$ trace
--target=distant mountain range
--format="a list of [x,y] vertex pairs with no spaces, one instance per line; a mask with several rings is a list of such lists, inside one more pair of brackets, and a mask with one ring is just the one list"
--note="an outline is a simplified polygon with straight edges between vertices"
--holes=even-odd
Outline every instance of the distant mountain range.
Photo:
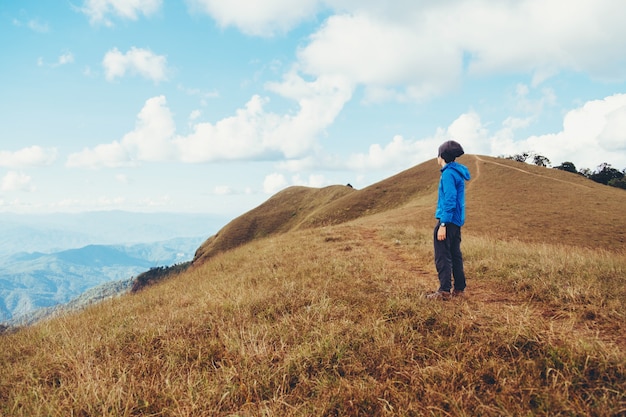
[[221,228],[230,218],[221,216],[190,213],[141,213],[118,211],[102,211],[100,212],[72,213],[30,214],[0,213],[0,264],[5,256],[21,252],[38,252],[49,253],[78,248],[93,244],[104,245],[157,242],[179,237],[208,237]]
[[125,281],[153,267],[170,265],[191,260],[198,246],[225,223],[225,219],[215,215],[167,213],[136,213],[116,211],[82,213],[28,214],[0,213],[0,323],[33,315],[36,310],[49,308],[69,302],[89,290],[107,283]]
[[128,245],[90,245],[80,248],[48,254],[37,252],[16,254],[7,258],[0,267],[0,322],[7,321],[32,312],[37,309],[66,303],[89,289],[108,282],[126,280],[156,266],[166,266],[191,260],[196,249],[204,239],[197,238],[178,238],[162,242]]

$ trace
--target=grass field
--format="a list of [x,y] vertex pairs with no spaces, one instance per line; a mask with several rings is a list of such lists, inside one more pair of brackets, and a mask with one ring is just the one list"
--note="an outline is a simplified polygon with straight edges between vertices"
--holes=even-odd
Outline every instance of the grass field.
[[[567,245],[549,238],[551,222],[533,232],[507,235],[503,223],[489,223],[483,216],[495,217],[502,210],[524,210],[514,205],[498,207],[494,202],[510,200],[487,175],[490,169],[512,171],[509,183],[519,193],[528,176],[545,176],[532,180],[558,183],[562,190],[579,189],[551,170],[518,172],[515,165],[498,166],[495,160],[466,157],[476,179],[467,203],[474,210],[464,231],[463,245],[468,282],[466,298],[434,303],[422,296],[438,286],[432,260],[432,179],[430,163],[364,190],[313,190],[324,202],[305,192],[284,208],[279,196],[252,218],[239,219],[204,244],[190,269],[135,294],[107,301],[81,312],[0,336],[0,416],[342,416],[346,415],[445,416],[626,416],[626,285],[626,254],[619,245],[606,247],[582,239],[600,216],[588,214],[588,224],[579,219]],[[528,196],[523,201],[529,217],[508,220],[514,230],[536,218],[551,220],[552,212],[527,211],[536,203]],[[278,212],[292,220],[289,226],[274,234],[270,225]],[[214,243],[230,236],[240,239],[227,250]],[[587,210],[585,196],[578,196],[579,210]],[[596,230],[599,240],[608,239],[602,230]]]

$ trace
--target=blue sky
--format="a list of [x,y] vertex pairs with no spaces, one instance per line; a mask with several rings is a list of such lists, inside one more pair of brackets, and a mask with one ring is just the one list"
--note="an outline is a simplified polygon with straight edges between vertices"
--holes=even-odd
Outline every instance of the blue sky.
[[521,0],[513,2],[478,0],[423,1],[334,0],[72,0],[25,0],[0,3],[0,211],[21,213],[108,210],[198,212],[236,216],[256,206],[289,185],[323,186],[350,183],[359,189],[434,157],[439,143],[453,138],[463,144],[467,153],[497,156],[533,151],[549,158],[554,166],[568,160],[580,168],[592,168],[606,161],[620,170],[626,167],[626,6],[622,0]]

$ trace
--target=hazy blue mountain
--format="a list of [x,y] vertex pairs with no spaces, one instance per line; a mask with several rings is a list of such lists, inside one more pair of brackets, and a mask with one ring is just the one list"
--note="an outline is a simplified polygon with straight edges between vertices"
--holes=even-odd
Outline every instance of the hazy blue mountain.
[[47,254],[42,252],[20,253],[8,256],[0,266],[0,322],[28,314],[38,309],[66,303],[90,289],[107,282],[125,280],[156,266],[168,266],[192,259],[196,249],[205,237],[177,238],[162,242],[125,245],[88,245],[84,247]]
[[49,308],[66,303],[93,288],[109,282],[126,280],[155,266],[167,266],[191,260],[197,247],[206,239],[226,224],[229,219],[215,215],[176,213],[140,213],[117,211],[37,214],[0,213],[0,322],[28,314],[32,315],[37,309]]
[[118,211],[104,211],[100,212],[37,214],[0,213],[0,262],[9,255],[22,252],[41,252],[46,253],[59,252],[67,249],[78,248],[93,244],[107,245],[162,241],[179,237],[209,237],[227,223],[231,219],[221,216],[189,213],[138,213]]

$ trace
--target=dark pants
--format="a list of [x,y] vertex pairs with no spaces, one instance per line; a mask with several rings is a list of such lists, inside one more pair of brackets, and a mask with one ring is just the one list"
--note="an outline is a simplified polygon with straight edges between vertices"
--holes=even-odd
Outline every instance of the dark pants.
[[455,291],[463,291],[466,286],[466,278],[464,273],[462,253],[460,248],[461,242],[461,227],[451,223],[446,223],[446,239],[442,241],[437,240],[437,235],[440,224],[439,221],[434,230],[434,245],[435,265],[437,270],[440,285],[439,290],[449,292],[452,287],[452,276],[454,276],[454,287]]

